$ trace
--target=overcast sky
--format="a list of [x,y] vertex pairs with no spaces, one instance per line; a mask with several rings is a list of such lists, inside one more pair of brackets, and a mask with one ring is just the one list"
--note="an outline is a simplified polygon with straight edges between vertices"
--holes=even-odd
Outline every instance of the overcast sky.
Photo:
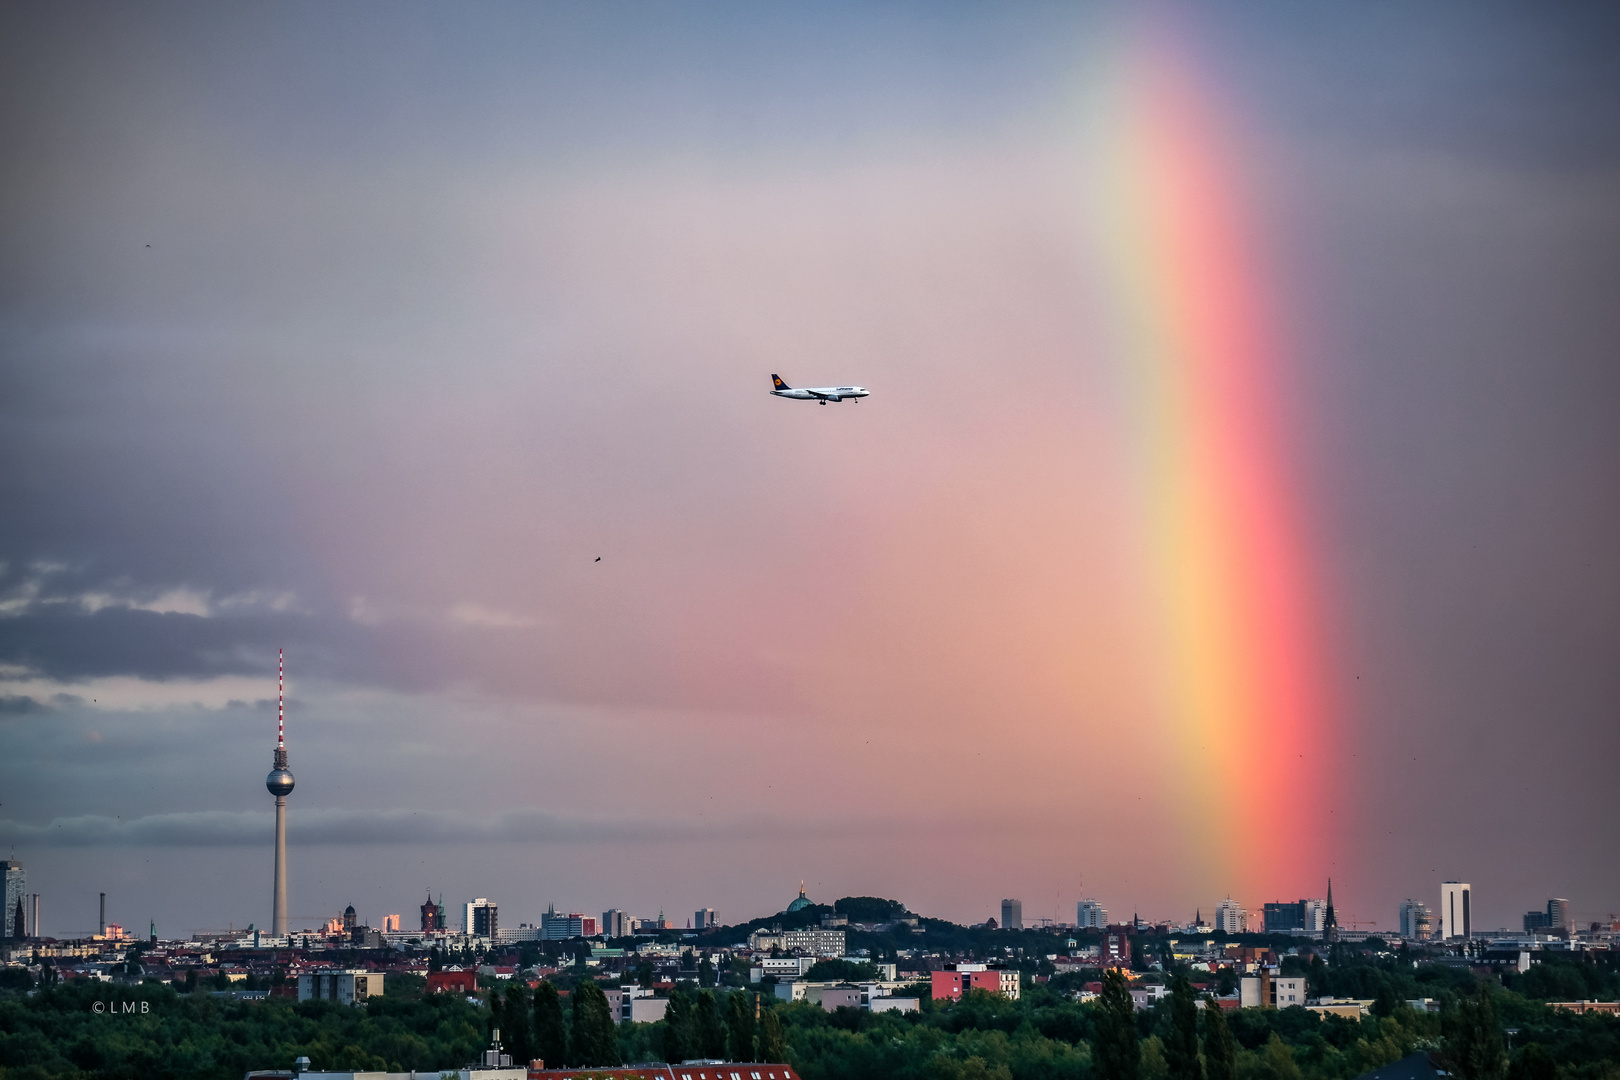
[[[275,648],[288,651],[290,902],[296,926],[354,906],[371,922],[435,896],[498,899],[504,926],[559,908],[743,919],[781,908],[805,879],[812,898],[883,894],[926,914],[978,922],[1017,895],[1027,916],[1071,918],[1080,895],[1153,918],[1315,894],[1331,873],[1342,919],[1389,927],[1404,896],[1436,901],[1442,878],[1472,881],[1478,925],[1509,926],[1556,894],[1584,921],[1620,910],[1614,767],[1620,748],[1620,42],[1620,19],[1593,6],[1223,4],[1157,8],[1155,26],[1074,5],[12,4],[0,11],[0,840],[26,865],[50,934],[90,929],[101,890],[112,918],[165,934],[269,921]],[[1101,71],[1149,59],[1164,39],[1224,125],[1210,137],[1235,171],[1282,353],[1291,502],[1320,612],[1329,760],[1290,775],[1231,777],[1189,814],[1185,756],[1153,711],[1167,670],[1145,626],[1128,421],[1087,254],[1083,192]],[[1324,826],[1289,874],[1190,856],[1230,824],[1227,800],[1259,800]],[[861,382],[871,399],[825,407],[767,397],[771,371],[795,383]]]

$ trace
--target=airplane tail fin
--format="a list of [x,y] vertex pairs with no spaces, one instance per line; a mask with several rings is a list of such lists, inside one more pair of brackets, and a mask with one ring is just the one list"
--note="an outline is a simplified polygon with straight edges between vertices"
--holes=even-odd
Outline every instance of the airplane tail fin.
[[774,389],[779,390],[783,390],[792,389],[777,374],[773,373],[772,378]]

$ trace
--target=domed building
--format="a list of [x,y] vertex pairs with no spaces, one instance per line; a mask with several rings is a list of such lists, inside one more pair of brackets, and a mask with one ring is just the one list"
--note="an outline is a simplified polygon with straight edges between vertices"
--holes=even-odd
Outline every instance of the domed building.
[[794,913],[802,910],[806,908],[814,906],[814,902],[807,897],[804,884],[801,880],[801,887],[797,896],[786,908],[784,913]]

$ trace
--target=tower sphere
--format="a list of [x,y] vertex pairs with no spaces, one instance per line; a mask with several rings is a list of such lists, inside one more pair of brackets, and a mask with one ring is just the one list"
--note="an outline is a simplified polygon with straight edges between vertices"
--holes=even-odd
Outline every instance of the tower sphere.
[[269,773],[266,780],[266,787],[273,796],[284,797],[294,789],[294,778],[290,771],[285,768],[278,768]]

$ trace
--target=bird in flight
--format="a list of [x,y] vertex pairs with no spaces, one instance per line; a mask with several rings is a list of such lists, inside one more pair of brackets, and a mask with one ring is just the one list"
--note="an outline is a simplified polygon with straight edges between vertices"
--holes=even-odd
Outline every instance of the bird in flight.
[[601,556],[597,556],[594,561],[598,562],[602,561]]

